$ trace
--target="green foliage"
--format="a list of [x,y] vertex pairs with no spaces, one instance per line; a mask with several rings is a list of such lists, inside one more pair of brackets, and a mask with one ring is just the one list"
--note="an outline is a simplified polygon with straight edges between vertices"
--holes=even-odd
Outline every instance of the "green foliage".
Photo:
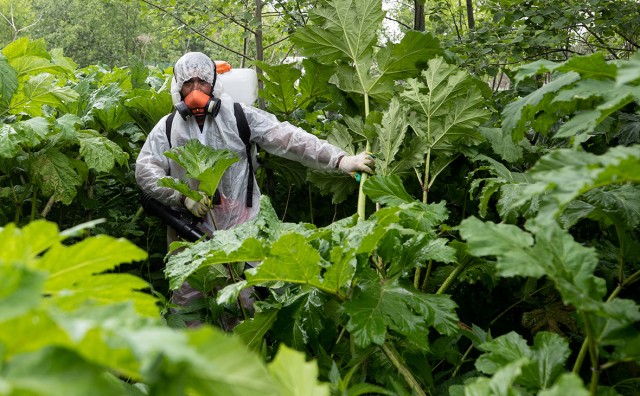
[[[516,75],[516,82],[544,73],[553,72],[557,74],[553,81],[523,98],[506,106],[504,113],[503,131],[506,135],[513,135],[514,140],[522,139],[529,125],[536,132],[547,135],[552,133],[555,138],[572,138],[576,144],[586,141],[596,132],[596,128],[606,119],[632,102],[640,100],[640,95],[637,90],[637,81],[640,76],[637,71],[633,72],[627,65],[623,74],[618,78],[618,68],[615,63],[607,63],[601,53],[585,57],[575,57],[563,63],[558,64],[551,62],[536,62],[520,69]],[[553,126],[556,120],[567,117],[567,120],[556,130]]]
[[[145,258],[146,253],[126,240],[103,236],[89,237],[75,243],[63,244],[66,238],[81,231],[59,233],[54,223],[36,221],[21,229],[12,224],[0,229],[0,273],[3,285],[0,303],[3,308],[0,318],[0,348],[3,352],[0,379],[3,395],[31,394],[35,395],[92,394],[146,394],[194,392],[200,394],[227,395],[242,395],[248,392],[277,395],[328,395],[328,386],[318,382],[316,364],[304,361],[304,356],[283,346],[270,366],[264,365],[257,356],[245,350],[237,340],[207,327],[194,331],[179,332],[165,327],[158,316],[157,299],[138,290],[148,287],[145,281],[130,275],[111,272],[121,263]],[[294,379],[304,378],[303,384],[297,385]],[[142,385],[134,387],[121,379]]]
[[[199,190],[205,192],[208,196],[212,197],[216,191],[221,178],[226,170],[232,165],[239,160],[236,154],[227,149],[219,150],[214,150],[209,147],[205,146],[197,140],[190,140],[185,145],[173,148],[169,151],[164,153],[167,157],[174,160],[185,170],[188,177],[195,179],[199,181]],[[184,182],[168,177],[159,180],[159,185],[173,188],[179,191],[183,194],[198,201],[201,199],[198,191],[193,190]]]

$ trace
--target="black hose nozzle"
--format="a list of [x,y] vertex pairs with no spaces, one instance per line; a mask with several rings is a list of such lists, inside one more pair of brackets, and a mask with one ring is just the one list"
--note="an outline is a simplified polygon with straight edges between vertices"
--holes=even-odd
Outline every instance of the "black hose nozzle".
[[142,194],[141,201],[142,206],[146,213],[158,217],[167,225],[174,229],[179,236],[191,242],[194,242],[203,238],[206,234],[201,231],[194,226],[193,222],[185,221],[184,216],[180,214],[180,213],[169,208],[147,194]]

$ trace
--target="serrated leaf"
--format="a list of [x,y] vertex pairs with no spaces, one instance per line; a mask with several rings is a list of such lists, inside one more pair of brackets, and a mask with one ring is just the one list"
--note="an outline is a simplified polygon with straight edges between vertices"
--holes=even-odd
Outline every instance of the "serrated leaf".
[[421,32],[414,30],[409,30],[403,37],[399,43],[386,46],[381,49],[377,54],[378,66],[382,75],[387,79],[397,80],[417,76],[420,64],[425,64],[429,59],[442,54],[442,50],[437,39],[427,32]]
[[116,163],[119,165],[125,165],[129,157],[119,146],[96,131],[92,130],[80,130],[76,135],[80,145],[80,154],[86,162],[88,167],[94,169],[99,172],[107,172],[112,170]]
[[401,110],[400,102],[397,98],[393,98],[388,109],[384,114],[381,125],[377,126],[377,142],[376,175],[387,176],[392,174],[392,166],[403,143],[408,126],[408,122],[404,114]]
[[278,309],[270,309],[266,311],[256,313],[253,318],[248,319],[234,328],[233,332],[241,338],[250,350],[259,350],[263,342],[263,337],[271,327],[277,318],[278,314]]
[[511,362],[501,368],[494,374],[492,378],[478,378],[464,386],[464,396],[484,396],[488,395],[497,396],[518,396],[523,395],[514,386],[517,377],[521,375],[523,365],[527,364],[527,359],[523,358]]
[[4,103],[8,104],[17,90],[18,86],[17,72],[9,63],[5,57],[0,53],[0,103]]
[[157,299],[143,290],[149,288],[149,284],[140,277],[124,273],[122,274],[106,274],[87,276],[71,286],[60,290],[53,290],[47,285],[46,291],[50,293],[57,307],[71,311],[76,309],[84,303],[90,302],[94,304],[103,305],[122,303],[132,303],[137,313],[143,316],[154,318],[158,317],[159,311],[157,304]]
[[328,384],[320,383],[318,379],[318,370],[316,362],[307,362],[304,353],[296,351],[287,347],[286,345],[281,344],[273,361],[269,366],[269,370],[272,375],[279,386],[279,395],[286,396],[301,396],[305,395],[314,396],[328,396],[331,392]]
[[43,73],[29,78],[12,98],[10,105],[10,112],[13,114],[25,113],[33,117],[43,116],[43,106],[50,106],[54,108],[63,108],[67,104],[77,100],[78,95],[74,90],[69,87],[58,86],[55,76]]
[[292,113],[296,108],[295,100],[297,93],[295,88],[295,84],[302,74],[300,70],[288,64],[275,65],[270,65],[264,62],[255,62],[266,74],[259,77],[263,83],[265,88],[260,91],[260,96],[267,100],[272,107],[278,112],[288,115]]
[[592,97],[597,98],[598,105],[591,109],[591,108],[580,111],[569,120],[562,125],[555,134],[554,137],[558,138],[575,136],[584,133],[592,133],[601,122],[610,115],[630,103],[634,100],[634,88],[625,86],[614,88],[613,82],[609,81],[587,80],[580,80],[574,87],[561,91],[550,103],[551,106],[563,101],[570,102],[574,101],[578,99],[584,100]]
[[545,155],[527,172],[527,176],[533,181],[529,184],[521,186],[517,194],[521,196],[509,205],[519,206],[538,198],[542,200],[536,220],[539,224],[555,223],[555,220],[571,201],[593,189],[611,185],[616,185],[631,182],[636,183],[640,182],[640,145],[627,147],[617,146],[600,155],[575,150],[561,149],[553,151]]
[[236,154],[227,149],[216,150],[204,145],[197,140],[192,139],[182,146],[174,148],[164,154],[175,161],[184,168],[188,177],[194,178],[200,181],[199,189],[211,196],[213,196],[224,173],[229,167],[239,160]]
[[514,80],[517,83],[522,82],[526,78],[545,73],[553,72],[560,64],[555,62],[550,61],[545,59],[541,59],[518,67]]
[[579,73],[582,79],[591,79],[612,80],[616,78],[617,72],[616,64],[606,61],[603,53],[599,52],[586,56],[574,56],[560,65],[557,70],[561,72],[567,72],[571,71]]
[[330,95],[329,85],[328,82],[333,72],[332,68],[323,65],[310,58],[307,58],[302,61],[302,66],[306,73],[300,78],[299,82],[300,98],[297,99],[298,107],[304,107],[307,103],[318,100],[318,98],[324,97]]
[[0,265],[25,265],[32,269],[33,264],[41,253],[48,249],[62,240],[57,224],[43,220],[36,220],[31,222],[22,228],[18,228],[14,223],[10,223],[0,229]]
[[343,202],[350,197],[357,191],[358,185],[353,178],[348,175],[341,173],[330,171],[309,170],[307,173],[307,179],[314,187],[318,188],[322,195],[332,195],[332,204],[336,205]]
[[556,225],[549,225],[543,230],[537,232],[534,245],[532,235],[514,226],[505,224],[483,223],[475,218],[468,218],[461,223],[460,230],[461,236],[469,242],[470,254],[480,257],[485,256],[494,256],[498,257],[497,270],[503,276],[525,276],[540,277],[545,275],[553,281],[560,292],[565,303],[586,311],[599,311],[603,309],[602,299],[606,291],[604,280],[593,275],[598,262],[598,259],[594,249],[585,247],[575,241],[567,231],[561,229]]
[[22,266],[12,265],[0,264],[0,322],[22,315],[30,309],[35,308],[40,302],[42,290],[45,278],[44,274],[30,270]]
[[329,266],[316,250],[305,241],[304,237],[298,234],[285,234],[271,245],[270,253],[259,267],[246,271],[246,278],[249,285],[253,285],[271,281],[280,281],[310,285],[324,291],[334,294],[340,294],[340,286],[321,277],[322,268]]
[[550,387],[564,370],[564,366],[570,354],[568,342],[560,336],[554,333],[544,332],[537,333],[534,342],[533,347],[529,347],[524,339],[518,333],[511,332],[481,345],[480,349],[486,352],[476,360],[476,367],[481,371],[488,374],[493,374],[514,361],[522,359],[528,362],[522,366],[522,372],[516,382],[530,390],[538,390]]
[[569,72],[562,75],[535,91],[526,96],[508,104],[502,112],[502,126],[504,134],[511,135],[514,141],[519,141],[524,138],[526,124],[529,120],[533,119],[540,109],[544,107],[545,101],[550,101],[554,94],[567,86],[569,86],[580,79],[580,75],[575,72]]
[[487,128],[481,127],[477,129],[491,145],[494,152],[499,155],[504,160],[508,162],[515,162],[521,159],[523,155],[523,149],[521,145],[515,143],[510,135],[506,136],[502,133],[502,128]]
[[212,239],[208,241],[201,242],[181,252],[170,257],[167,265],[165,269],[165,274],[170,280],[170,287],[174,289],[178,288],[189,276],[202,266],[238,262],[253,262],[263,260],[267,251],[264,247],[263,242],[249,236],[243,236],[242,232],[246,227],[240,229],[226,230],[217,230]]
[[416,133],[424,139],[424,151],[434,150],[446,155],[456,152],[459,146],[479,144],[483,139],[476,128],[490,115],[484,108],[484,100],[479,89],[469,74],[453,65],[448,65],[443,58],[435,58],[428,62],[429,68],[421,73],[420,79],[408,79],[404,86],[405,90],[401,95],[402,100],[415,113],[409,119],[409,123]]
[[52,196],[55,201],[60,202],[66,205],[70,204],[77,194],[76,187],[82,185],[82,180],[71,164],[70,158],[59,150],[53,148],[46,151],[42,151],[32,158],[29,163],[29,168],[30,172],[40,185],[43,193],[47,196]]
[[125,239],[118,239],[103,235],[99,235],[81,241],[69,247],[60,244],[54,246],[45,253],[38,264],[38,268],[50,272],[45,286],[46,292],[54,293],[73,286],[76,283],[94,274],[98,274],[111,269],[122,263],[146,259],[147,253]]
[[588,396],[589,392],[586,388],[583,382],[577,374],[573,373],[563,373],[551,388],[541,390],[538,394],[538,396],[564,396],[568,395],[577,396]]
[[129,98],[124,101],[124,105],[131,111],[138,115],[136,119],[142,118],[146,124],[151,127],[157,123],[160,119],[171,111],[173,105],[170,94],[165,88],[156,92],[152,90],[135,88],[128,94]]
[[442,334],[453,334],[457,328],[457,317],[454,311],[456,305],[448,296],[436,295],[430,295],[407,289],[395,282],[389,280],[382,285],[376,281],[367,281],[359,282],[359,288],[355,291],[352,299],[343,304],[344,312],[350,317],[346,327],[351,333],[357,346],[364,347],[374,344],[382,345],[386,338],[387,330],[391,329],[404,335],[422,347],[426,349],[427,326],[433,326]]
[[10,361],[3,373],[3,378],[13,394],[48,395],[78,394],[109,395],[121,394],[124,386],[109,379],[103,367],[92,363],[83,358],[77,353],[64,348],[53,347],[18,356]]
[[401,179],[398,175],[378,176],[377,175],[368,178],[363,187],[364,193],[375,202],[387,205],[399,205],[405,203],[410,203],[415,201],[415,199],[409,195],[405,189]]
[[360,0],[356,1],[342,0],[334,0],[327,3],[325,7],[314,9],[309,16],[314,25],[308,24],[303,29],[298,29],[292,38],[293,42],[301,49],[303,55],[317,58],[320,62],[329,64],[338,59],[345,59],[349,61],[356,62],[372,53],[372,48],[377,40],[376,31],[379,27],[384,17],[380,2],[375,0]]

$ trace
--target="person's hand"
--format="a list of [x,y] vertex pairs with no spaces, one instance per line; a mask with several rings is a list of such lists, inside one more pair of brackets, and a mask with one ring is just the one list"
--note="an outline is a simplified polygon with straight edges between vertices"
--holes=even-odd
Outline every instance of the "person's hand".
[[365,172],[370,174],[373,173],[372,168],[375,163],[373,156],[370,153],[364,152],[356,155],[350,156],[346,156],[342,158],[339,164],[339,168],[342,172],[353,174],[357,172]]
[[204,217],[207,212],[211,206],[211,201],[207,195],[201,193],[201,198],[198,202],[188,197],[184,197],[183,203],[186,208],[195,216],[200,217]]

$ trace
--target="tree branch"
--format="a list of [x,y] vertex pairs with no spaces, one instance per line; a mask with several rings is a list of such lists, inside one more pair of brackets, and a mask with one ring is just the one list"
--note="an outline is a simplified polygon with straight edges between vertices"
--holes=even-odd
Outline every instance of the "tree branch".
[[143,2],[152,7],[157,9],[165,14],[170,16],[196,34],[209,42],[235,54],[241,57],[249,60],[253,60],[252,58],[225,45],[215,41],[189,25],[179,17],[170,12],[166,9],[153,3],[148,0],[140,0]]

